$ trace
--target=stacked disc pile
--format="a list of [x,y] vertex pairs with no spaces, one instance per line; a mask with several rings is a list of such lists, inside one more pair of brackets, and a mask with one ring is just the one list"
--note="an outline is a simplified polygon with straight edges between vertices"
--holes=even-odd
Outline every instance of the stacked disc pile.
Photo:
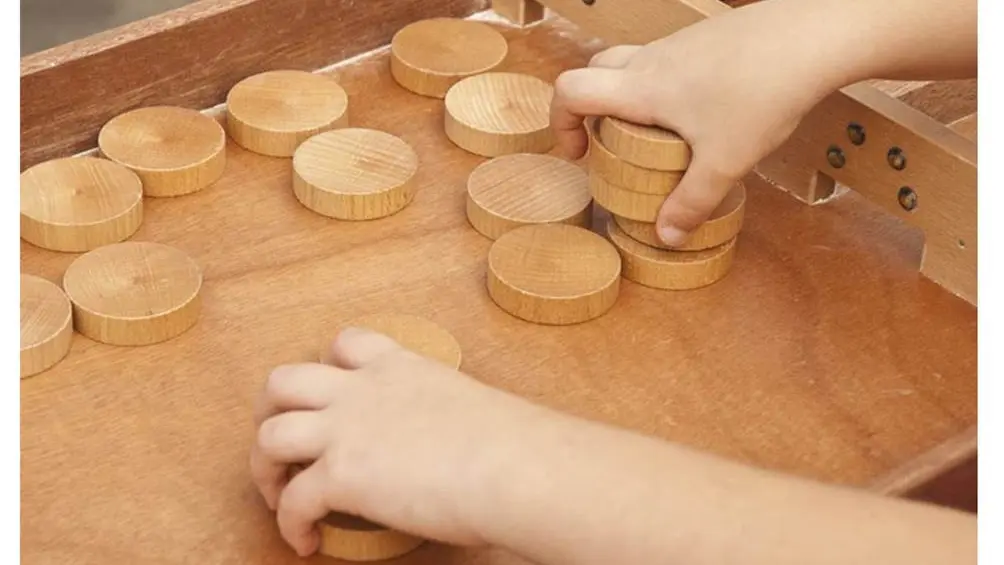
[[673,248],[666,246],[657,235],[655,222],[665,200],[680,183],[691,161],[691,150],[687,143],[675,133],[659,128],[634,124],[609,116],[590,122],[589,185],[593,200],[612,215],[607,223],[607,235],[623,259],[623,277],[650,287],[669,290],[693,289],[709,285],[723,278],[731,270],[737,237],[742,227],[746,197],[744,184],[737,183],[707,221],[691,233],[686,242]]

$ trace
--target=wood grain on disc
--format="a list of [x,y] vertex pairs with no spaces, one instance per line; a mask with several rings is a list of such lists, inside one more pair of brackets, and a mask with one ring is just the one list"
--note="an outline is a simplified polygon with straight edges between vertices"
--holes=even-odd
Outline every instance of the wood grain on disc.
[[25,241],[42,248],[64,252],[81,252],[127,239],[137,231],[143,220],[143,189],[141,179],[131,170],[108,160],[91,157],[71,157],[40,163],[23,172],[20,178],[21,236]]
[[346,128],[321,133],[304,142],[293,156],[293,188],[295,196],[303,205],[319,214],[341,220],[367,220],[388,216],[399,211],[409,204],[414,197],[415,187],[414,179],[419,164],[417,154],[405,141],[382,131],[359,128]]
[[79,257],[67,268],[62,284],[73,305],[75,328],[82,334],[96,341],[123,346],[147,345],[168,340],[186,331],[196,323],[201,309],[202,272],[198,265],[184,252],[163,244],[147,242],[124,242],[98,248]]
[[588,188],[588,175],[579,167],[565,160],[548,155],[532,154],[515,154],[495,158],[480,164],[469,176],[467,186],[467,217],[473,228],[490,239],[495,239],[514,228],[529,224],[560,223],[588,227],[592,211],[592,198]]
[[451,18],[432,18],[415,22],[404,27],[395,34],[391,43],[391,73],[399,85],[415,93],[429,97],[443,98],[451,86],[463,78],[493,70],[503,63],[508,51],[508,43],[502,35],[489,25],[475,21]]
[[[387,336],[396,341],[404,348],[454,369],[460,368],[462,355],[459,343],[451,333],[434,322],[418,316],[403,314],[375,314],[350,321],[345,326],[370,330]],[[322,352],[322,362],[329,362],[328,348]]]
[[[721,245],[736,237],[742,229],[745,208],[746,192],[744,183],[738,181],[722,202],[712,213],[708,220],[692,232],[684,244],[673,249],[680,251],[694,251],[707,249]],[[641,222],[613,215],[616,224],[629,236],[637,241],[653,247],[669,249],[657,236],[655,223]]]
[[589,181],[590,192],[596,203],[613,214],[641,222],[653,223],[657,220],[659,212],[667,197],[666,195],[641,193],[625,189],[614,185],[598,174],[589,174]]
[[599,131],[601,140],[609,150],[626,162],[645,168],[666,171],[683,171],[688,168],[692,157],[692,151],[688,144],[676,133],[658,127],[638,125],[612,117],[605,117],[600,120]]
[[36,375],[54,366],[65,357],[69,350],[72,338],[72,311],[70,301],[62,290],[55,284],[39,277],[22,273],[20,280],[20,322],[21,326],[20,353],[20,375],[22,379]]
[[237,144],[255,153],[277,157],[290,157],[302,142],[323,131],[348,126],[349,99],[345,91],[333,78],[300,70],[275,70],[248,77],[235,85],[227,96],[227,120],[229,133]]
[[208,186],[220,178],[225,170],[226,133],[221,125],[213,118],[191,109],[166,106],[156,106],[136,109],[113,118],[100,130],[98,142],[101,153],[106,157],[135,171],[143,181],[144,192],[147,196],[158,197],[178,196],[195,192]]
[[616,249],[602,236],[583,228],[562,224],[541,224],[520,227],[506,233],[494,242],[489,252],[487,281],[488,293],[500,308],[521,319],[541,324],[562,325],[584,322],[601,316],[613,306],[618,296],[620,285],[621,259]]
[[590,173],[599,175],[613,185],[636,192],[666,196],[676,188],[682,179],[684,171],[665,171],[643,168],[626,161],[613,154],[603,143],[597,130],[596,122],[591,126],[589,164]]
[[553,87],[539,78],[524,74],[500,72],[492,72],[465,78],[451,87],[445,96],[445,131],[448,138],[459,147],[474,154],[490,157],[516,153],[546,153],[554,146],[555,138],[550,127],[549,116]]
[[700,251],[673,251],[654,248],[643,244],[633,239],[623,232],[612,218],[607,223],[608,236],[621,255],[623,262],[623,274],[624,278],[649,287],[666,290],[684,290],[700,288],[711,284],[723,278],[731,269],[735,252],[736,238],[716,247]]

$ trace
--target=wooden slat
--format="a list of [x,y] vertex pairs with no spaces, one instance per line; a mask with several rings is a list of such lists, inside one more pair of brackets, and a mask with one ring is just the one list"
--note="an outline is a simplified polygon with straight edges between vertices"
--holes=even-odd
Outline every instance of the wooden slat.
[[434,16],[465,16],[485,8],[486,0],[257,0],[205,0],[160,16],[135,23],[27,57],[21,62],[21,170],[46,159],[75,153],[95,145],[97,130],[113,116],[141,105],[172,104],[204,109],[222,102],[229,88],[244,76],[274,68],[313,69],[386,45],[395,31],[414,20]]

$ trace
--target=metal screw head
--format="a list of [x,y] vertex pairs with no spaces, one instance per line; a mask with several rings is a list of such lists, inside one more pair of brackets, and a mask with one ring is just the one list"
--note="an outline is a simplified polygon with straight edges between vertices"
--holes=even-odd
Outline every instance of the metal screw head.
[[899,190],[897,197],[900,205],[905,211],[912,211],[918,206],[918,197],[915,191],[911,188],[907,186],[903,186]]
[[864,127],[856,123],[850,123],[847,128],[847,134],[852,144],[859,146],[865,142],[866,137]]
[[837,146],[830,146],[827,151],[827,160],[830,165],[835,168],[842,168],[846,163],[846,158],[842,150]]
[[906,166],[907,160],[904,152],[901,148],[893,146],[895,147],[890,148],[887,154],[887,163],[893,168],[902,171]]

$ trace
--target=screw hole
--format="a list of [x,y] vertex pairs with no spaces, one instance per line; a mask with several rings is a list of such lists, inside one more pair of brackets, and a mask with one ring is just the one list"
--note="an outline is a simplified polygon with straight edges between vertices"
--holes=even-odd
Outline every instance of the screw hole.
[[912,212],[918,205],[918,197],[915,191],[908,186],[903,186],[898,190],[897,198],[900,205],[904,210]]
[[887,162],[893,169],[901,171],[906,168],[907,161],[905,153],[901,148],[893,146],[895,147],[890,148],[887,154]]
[[862,145],[865,142],[866,138],[864,127],[857,123],[851,122],[847,128],[847,133],[850,140],[853,145],[858,146]]
[[966,248],[966,244],[965,240],[961,239],[959,239],[957,243],[958,243],[958,247],[961,249],[965,249]]
[[590,6],[594,4],[595,2],[595,0],[582,0],[585,5]]
[[844,153],[840,147],[832,144],[827,150],[827,162],[834,168],[842,168],[846,163],[846,158]]

